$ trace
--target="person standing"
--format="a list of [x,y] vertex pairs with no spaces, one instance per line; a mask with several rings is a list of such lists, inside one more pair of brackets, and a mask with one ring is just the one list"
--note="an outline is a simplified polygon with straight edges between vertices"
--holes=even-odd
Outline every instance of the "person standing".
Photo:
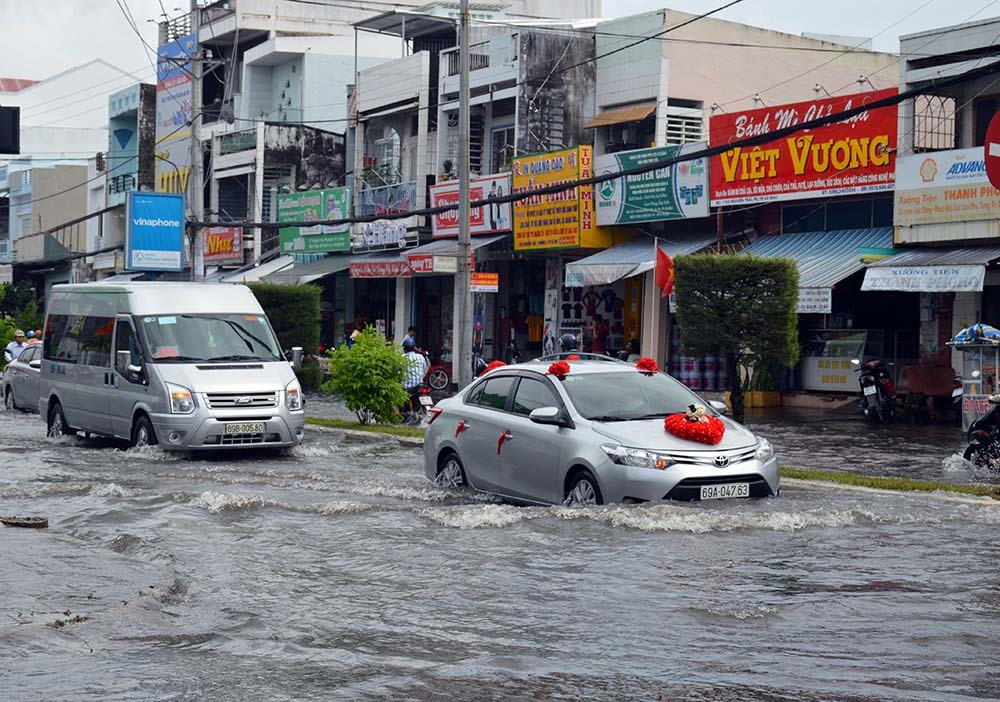
[[415,339],[415,327],[411,325],[408,327],[407,332],[402,341],[402,345],[404,351],[417,349]]
[[25,342],[25,334],[23,330],[17,329],[14,335],[14,339],[6,346],[4,354],[6,363],[10,362],[17,359],[27,346]]
[[593,353],[598,354],[607,354],[607,339],[609,331],[607,326],[600,314],[595,314],[593,318]]

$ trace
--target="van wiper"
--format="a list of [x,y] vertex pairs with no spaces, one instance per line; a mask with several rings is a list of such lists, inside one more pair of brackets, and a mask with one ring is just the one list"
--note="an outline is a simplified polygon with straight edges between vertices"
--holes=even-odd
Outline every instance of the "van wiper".
[[182,362],[201,362],[207,360],[201,357],[197,357],[181,355],[171,355],[171,356],[159,358],[154,357],[153,361],[159,363]]
[[233,355],[219,356],[206,359],[210,362],[223,361],[272,361],[278,359],[272,358],[266,358],[255,355],[238,355]]

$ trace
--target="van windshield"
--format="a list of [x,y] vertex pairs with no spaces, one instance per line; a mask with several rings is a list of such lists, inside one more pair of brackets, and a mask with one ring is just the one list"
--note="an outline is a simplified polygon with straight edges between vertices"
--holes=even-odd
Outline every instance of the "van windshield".
[[160,363],[247,361],[281,361],[279,346],[264,315],[250,314],[207,314],[203,315],[180,314],[136,317],[142,327],[152,362]]

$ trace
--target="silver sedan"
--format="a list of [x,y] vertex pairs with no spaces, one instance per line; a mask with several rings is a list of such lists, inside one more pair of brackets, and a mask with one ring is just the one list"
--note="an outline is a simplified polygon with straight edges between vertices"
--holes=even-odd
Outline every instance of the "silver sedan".
[[3,374],[3,379],[0,385],[3,395],[4,405],[7,410],[26,410],[37,412],[39,389],[39,383],[42,355],[42,345],[38,343],[29,346],[21,352],[20,356],[8,364]]
[[570,373],[560,379],[550,374],[547,360],[502,367],[474,381],[465,391],[433,407],[424,446],[426,476],[437,484],[450,487],[467,485],[479,491],[529,503],[589,505],[617,502],[642,502],[668,499],[691,500],[776,496],[779,491],[779,468],[770,443],[722,414],[725,405],[711,403],[704,414],[723,423],[725,430],[721,441],[713,446],[679,437],[665,431],[664,418],[704,402],[679,382],[664,373],[641,373],[634,365],[593,360],[573,361]]

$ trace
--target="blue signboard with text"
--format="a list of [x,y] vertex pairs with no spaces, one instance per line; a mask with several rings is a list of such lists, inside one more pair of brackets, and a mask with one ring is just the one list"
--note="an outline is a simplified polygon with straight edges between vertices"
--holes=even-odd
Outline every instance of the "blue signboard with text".
[[184,200],[182,195],[133,191],[128,193],[126,204],[126,269],[140,271],[183,271],[183,250],[185,225]]

